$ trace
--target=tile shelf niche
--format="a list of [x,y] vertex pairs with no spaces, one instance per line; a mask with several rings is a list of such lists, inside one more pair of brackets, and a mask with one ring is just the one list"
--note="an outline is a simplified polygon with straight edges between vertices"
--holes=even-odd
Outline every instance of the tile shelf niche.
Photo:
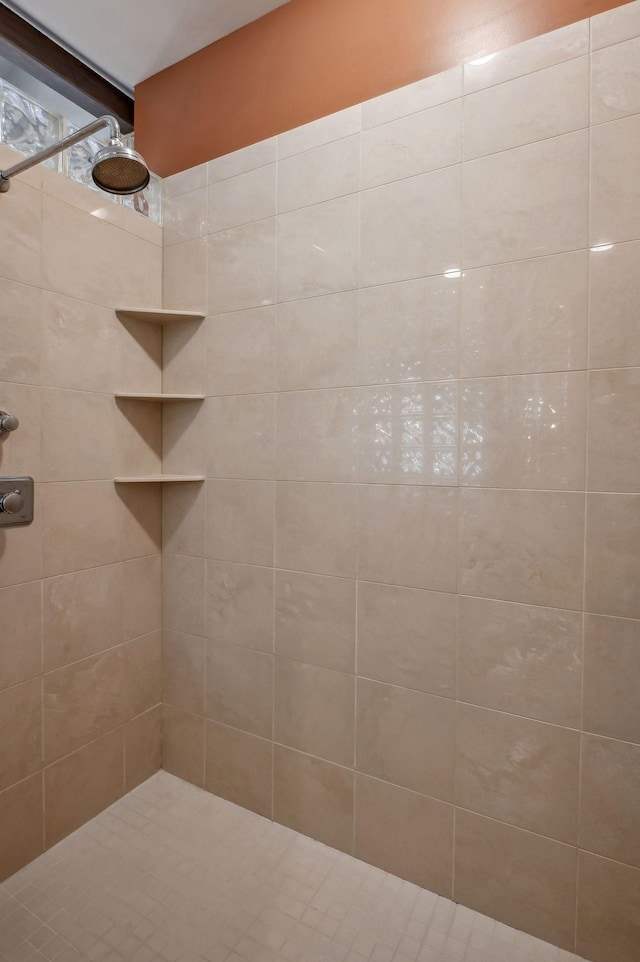
[[[162,326],[188,321],[202,321],[206,315],[198,312],[169,310],[154,308],[147,309],[131,308],[121,308],[116,310],[116,314],[121,320],[132,319]],[[168,403],[202,402],[205,398],[204,394],[160,393],[122,393],[115,393],[115,399],[135,400],[162,404]],[[204,475],[157,474],[132,477],[118,477],[114,479],[116,484],[141,484],[152,483],[201,482],[205,480]]]

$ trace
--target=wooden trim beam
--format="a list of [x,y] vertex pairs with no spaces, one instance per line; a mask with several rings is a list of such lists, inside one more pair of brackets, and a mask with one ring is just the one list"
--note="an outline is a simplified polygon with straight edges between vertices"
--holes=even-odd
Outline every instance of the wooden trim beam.
[[114,115],[120,123],[124,133],[129,133],[133,129],[134,113],[134,100],[73,55],[0,2],[0,54],[27,71],[32,75],[80,107],[95,115],[107,113]]

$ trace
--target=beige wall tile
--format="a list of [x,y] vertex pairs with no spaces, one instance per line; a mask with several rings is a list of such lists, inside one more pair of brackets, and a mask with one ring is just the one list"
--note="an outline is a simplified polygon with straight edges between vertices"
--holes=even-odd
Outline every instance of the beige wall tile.
[[584,372],[483,379],[462,382],[460,388],[461,446],[461,480],[463,484],[502,488],[583,489],[585,480],[586,413],[587,379]]
[[568,370],[586,367],[588,295],[588,255],[584,250],[466,271],[463,278],[462,327],[460,350],[462,377],[475,377]]
[[278,159],[282,160],[295,154],[310,150],[327,143],[355,134],[360,130],[361,116],[361,110],[360,105],[356,105],[285,132],[278,137]]
[[362,580],[447,591],[454,591],[456,583],[456,567],[455,533],[457,524],[457,492],[452,489],[431,487],[380,485],[363,485],[359,487],[358,524],[358,577]]
[[522,76],[585,54],[589,52],[589,22],[584,20],[510,47],[487,58],[483,57],[464,65],[464,92],[468,93]]
[[159,770],[161,766],[161,732],[162,712],[161,705],[155,707],[127,723],[125,730],[125,786],[128,791],[145,781]]
[[358,654],[357,671],[359,675],[389,683],[449,697],[455,697],[456,669],[457,599],[455,595],[361,582],[358,586]]
[[273,745],[270,741],[208,721],[206,725],[206,771],[205,786],[206,790],[267,818],[272,817],[272,787]]
[[532,604],[580,609],[582,605],[584,517],[584,497],[576,493],[490,490],[464,490],[460,491],[460,570],[458,586],[461,593]]
[[122,667],[123,677],[122,689],[127,719],[134,717],[158,705],[161,701],[162,673],[162,632],[158,630],[125,644],[122,649],[123,661]]
[[456,484],[458,477],[458,383],[445,381],[418,385],[410,384],[361,389],[359,397],[359,456],[358,477],[361,482],[441,485]]
[[360,136],[355,134],[282,159],[279,164],[277,178],[278,212],[281,213],[316,204],[338,197],[357,192],[360,185]]
[[[168,474],[182,474],[203,475],[206,467],[207,419],[206,403],[199,401],[192,403],[181,402],[163,405],[162,420],[162,470]],[[156,405],[143,405],[151,407]]]
[[28,385],[4,383],[2,385],[2,410],[18,417],[20,425],[17,431],[0,439],[0,470],[3,476],[15,475],[19,476],[30,475],[38,481],[43,480],[41,451],[42,433],[42,417],[41,394],[39,387]]
[[157,630],[161,627],[161,555],[154,555],[127,562],[121,567],[124,585],[124,624],[125,640],[137,638]]
[[122,557],[126,560],[157,553],[161,550],[162,534],[161,521],[162,485],[117,485],[116,491],[120,506],[122,534]]
[[573,950],[574,940],[576,856],[575,848],[459,809],[456,813],[456,845],[454,899],[473,909],[569,951]]
[[205,163],[199,165],[177,173],[168,177],[164,178],[162,183],[164,200],[168,201],[183,194],[191,192],[203,187],[207,185],[207,164]]
[[213,559],[256,565],[269,565],[273,563],[274,551],[274,520],[275,486],[273,482],[263,481],[207,481],[206,490],[207,497],[206,510],[207,523],[206,556]]
[[640,497],[628,494],[590,494],[587,498],[586,573],[585,609],[589,612],[635,618],[640,618],[640,595],[638,588],[640,573],[640,558],[638,552],[640,532]]
[[357,195],[350,195],[280,215],[278,221],[277,261],[278,299],[284,301],[356,289],[358,282],[359,204]]
[[640,112],[640,97],[638,93],[638,82],[640,78],[638,67],[638,59],[640,51],[640,39],[637,37],[628,41],[595,51],[592,56],[591,93],[591,115],[592,123],[597,124]]
[[165,247],[204,236],[207,232],[207,189],[205,185],[197,189],[171,197],[166,197],[163,209],[163,238]]
[[458,698],[462,701],[551,723],[579,728],[582,672],[582,613],[464,597],[460,597],[458,649]]
[[640,935],[638,920],[640,916],[640,870],[583,852],[579,852],[577,934],[576,950],[583,956],[598,962],[606,962],[613,957],[618,962],[636,962]]
[[635,442],[640,430],[640,368],[603,371],[592,371],[589,376],[589,422],[587,482],[589,490],[640,492],[640,453]]
[[210,314],[238,311],[274,303],[276,296],[276,220],[272,218],[255,223],[210,235],[207,241],[207,309]]
[[362,128],[365,130],[377,125],[386,123],[390,121],[459,97],[462,91],[462,67],[455,67],[449,70],[374,98],[362,104]]
[[[25,527],[17,527],[13,529],[3,529],[0,533],[0,586],[4,587],[32,581],[42,577],[43,562],[42,553],[42,527],[39,512],[36,512],[32,525]],[[39,502],[42,486],[36,484],[35,495]]]
[[114,421],[115,449],[112,472],[117,476],[142,476],[162,473],[162,426],[163,414],[161,405],[150,403],[142,403],[136,400],[118,399],[111,407],[111,416]]
[[591,19],[592,37],[592,49],[596,50],[611,44],[616,44],[628,39],[640,36],[640,7],[637,2],[631,2],[614,8],[596,16]]
[[355,668],[356,602],[356,582],[349,580],[278,570],[275,575],[275,651],[277,655],[320,666],[353,673]]
[[274,574],[273,569],[213,561],[207,561],[206,600],[206,636],[220,643],[269,652],[273,652],[273,588]]
[[162,768],[167,771],[188,782],[203,787],[204,783],[204,729],[205,721],[202,716],[191,714],[165,704],[162,708]]
[[355,577],[356,559],[356,489],[354,485],[277,482],[276,491],[276,567],[349,578]]
[[464,98],[464,154],[466,160],[509,149],[560,135],[589,125],[589,57],[585,56],[561,63],[488,88]]
[[451,700],[358,678],[357,690],[356,767],[359,771],[445,801],[453,801],[455,729],[455,705]]
[[205,518],[206,488],[204,484],[186,484],[177,482],[162,484],[162,538],[164,551],[173,554],[179,554],[203,557],[205,553],[205,539],[206,533]]
[[198,637],[165,630],[162,639],[162,701],[175,707],[194,714],[204,715],[205,646],[205,640]]
[[354,676],[281,658],[276,658],[275,668],[274,740],[284,745],[348,767],[353,766],[354,736],[355,689]]
[[162,596],[163,608],[163,627],[194,635],[204,636],[205,612],[204,594],[205,590],[205,560],[186,556],[165,554],[163,558],[162,572],[163,578]]
[[7,203],[3,205],[3,229],[0,244],[0,260],[2,264],[2,277],[22,283],[38,287],[42,284],[42,251],[43,235],[42,196],[38,190],[19,181],[15,181],[9,194],[4,199]]
[[207,402],[207,477],[218,478],[272,479],[275,471],[275,395],[268,395],[210,398]]
[[124,639],[124,588],[123,565],[106,565],[45,580],[43,584],[43,632],[45,669],[49,671],[122,643]]
[[207,395],[231,395],[272,392],[275,388],[275,353],[276,309],[274,305],[230,314],[215,315],[207,319]]
[[366,287],[460,269],[461,204],[461,167],[453,166],[365,191],[361,194],[361,254],[360,285]]
[[2,747],[0,754],[0,792],[39,770],[42,766],[43,753],[42,744],[42,682],[40,678],[35,678],[0,692],[0,743]]
[[[215,233],[272,217],[276,214],[276,164],[266,165],[211,184],[208,190],[208,233]],[[205,202],[200,201],[198,212],[200,217],[205,210]]]
[[26,584],[0,589],[0,609],[2,613],[2,658],[0,662],[0,690],[16,685],[42,672],[42,615],[41,586],[38,581]]
[[[48,577],[83,568],[110,564],[124,559],[122,532],[123,519],[122,502],[112,482],[104,481],[87,482],[64,482],[43,485],[39,495],[39,509],[42,514],[43,524],[42,547],[44,575]],[[91,531],[91,538],[87,538],[87,531]]]
[[575,845],[578,827],[578,791],[580,736],[578,732],[507,714],[460,704],[458,710],[456,767],[456,805]]
[[124,658],[122,646],[82,660],[64,668],[48,673],[44,680],[44,748],[45,760],[48,764],[78,749],[124,723],[129,715],[125,689]]
[[278,391],[290,391],[353,385],[357,383],[358,295],[355,291],[341,293],[278,304],[276,346],[276,378]]
[[589,352],[589,366],[595,368],[618,367],[640,365],[640,346],[638,342],[636,324],[637,311],[640,300],[640,243],[634,242],[618,245],[603,245],[602,249],[590,252],[590,273]]
[[326,481],[335,482],[356,481],[358,466],[358,416],[359,398],[357,389],[283,393],[278,395],[276,411],[277,424],[276,461],[276,474],[279,480],[300,481]]
[[640,115],[636,115],[593,127],[591,138],[591,246],[638,239],[638,216],[640,212],[640,189],[634,176],[634,162],[640,143]]
[[637,802],[640,792],[640,746],[587,734],[583,738],[581,773],[579,845],[582,849],[630,864],[640,869],[640,813]]
[[42,393],[42,427],[43,481],[61,481],[72,479],[81,481],[110,479],[117,473],[121,473],[122,454],[119,448],[119,423],[122,416],[112,398],[107,395],[45,389]]
[[584,708],[583,727],[587,731],[640,744],[640,715],[637,702],[637,681],[640,668],[640,622],[587,614],[585,619],[584,654]]
[[274,819],[292,829],[347,853],[353,853],[354,799],[354,774],[348,770],[277,745],[274,749]]
[[274,137],[254,144],[242,149],[212,160],[207,164],[208,178],[208,183],[213,184],[219,181],[274,162],[277,157],[277,138]]
[[5,345],[0,362],[0,378],[9,381],[31,383],[41,383],[42,371],[42,293],[39,289],[0,277],[0,317]]
[[458,273],[454,271],[455,276],[440,276],[369,288],[359,292],[360,317],[359,324],[359,380],[361,384],[368,384],[451,378],[457,376],[461,291]]
[[463,241],[463,266],[468,268],[579,249],[587,246],[588,224],[588,162],[589,138],[584,130],[537,143],[516,148],[464,164],[463,199],[465,231]]
[[0,880],[3,881],[39,855],[43,849],[43,802],[42,775],[39,773],[0,793]]
[[45,769],[44,775],[45,811],[45,845],[49,848],[117,800],[124,792],[124,730],[121,728],[106,735]]
[[207,643],[206,666],[205,714],[207,719],[266,738],[272,738],[273,720],[273,655],[240,647],[222,645],[210,639]]
[[164,307],[179,310],[187,310],[204,312],[207,308],[207,240],[202,237],[163,249],[162,302]]
[[[182,319],[180,323],[165,325],[163,329],[162,390],[167,393],[205,394],[207,378],[207,325],[202,319],[188,320]],[[201,406],[195,404],[191,406],[182,404],[178,407],[197,412]],[[172,408],[164,408],[165,413]]]
[[451,897],[453,856],[453,806],[359,774],[356,776],[355,853],[357,858],[446,897]]
[[460,163],[462,159],[462,100],[453,100],[445,104],[431,107],[368,129],[362,135],[362,190]]

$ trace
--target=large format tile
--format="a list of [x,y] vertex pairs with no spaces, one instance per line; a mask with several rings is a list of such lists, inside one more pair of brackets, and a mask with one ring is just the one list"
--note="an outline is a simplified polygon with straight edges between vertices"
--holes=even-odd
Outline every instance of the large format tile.
[[161,768],[162,708],[159,705],[133,719],[125,727],[125,783],[126,791],[130,791],[135,787],[148,779]]
[[640,715],[637,698],[637,681],[640,669],[640,621],[594,615],[585,615],[584,657],[584,707],[583,728],[587,731],[640,744]]
[[211,185],[221,181],[275,162],[277,158],[277,139],[272,137],[214,159],[210,161],[205,165],[207,169],[208,183]]
[[447,804],[363,775],[357,774],[355,824],[355,855],[362,860],[442,895],[451,895],[453,854],[453,808]]
[[206,485],[206,513],[207,521],[206,556],[212,559],[256,565],[269,565],[273,563],[274,547],[274,510],[275,486],[273,482],[244,480],[211,480]]
[[0,609],[3,613],[3,653],[0,662],[0,690],[16,685],[42,672],[42,617],[41,586],[38,581],[25,584],[0,589]]
[[272,218],[213,234],[207,240],[207,307],[210,314],[242,310],[274,303],[276,293],[276,221]]
[[5,345],[0,362],[0,379],[30,383],[41,383],[42,333],[42,293],[39,289],[0,277],[0,317]]
[[579,847],[593,853],[630,864],[640,869],[640,814],[637,803],[640,792],[640,746],[591,735],[584,735],[583,740],[581,769],[580,824]]
[[3,197],[3,224],[2,239],[0,243],[0,259],[2,274],[5,278],[35,287],[41,286],[43,272],[42,265],[43,225],[42,206],[42,197],[39,191],[28,185],[19,181],[14,181],[11,191]]
[[235,313],[215,315],[207,320],[207,395],[234,395],[270,392],[274,390],[275,354],[275,326],[276,306],[265,306]]
[[459,598],[459,619],[457,693],[461,701],[560,725],[579,728],[582,669],[582,614],[577,612],[464,597]]
[[275,578],[275,654],[319,666],[353,673],[355,660],[356,614],[356,583],[350,580],[293,572],[277,571]]
[[356,765],[358,771],[445,801],[453,801],[455,725],[455,705],[452,700],[359,678],[357,692]]
[[587,246],[589,185],[588,169],[589,141],[587,131],[580,131],[517,148],[465,163],[463,175],[463,203],[464,213],[463,266],[469,268],[580,249]]
[[636,962],[640,933],[640,870],[584,852],[579,852],[577,930],[576,949],[583,956],[596,962],[608,962],[612,958],[618,962]]
[[[477,377],[578,369],[586,367],[589,264],[586,251],[577,251],[465,271],[463,281],[460,371],[462,377]],[[608,272],[602,280],[607,284]],[[611,300],[607,295],[607,310]]]
[[276,165],[272,164],[211,184],[208,190],[208,233],[212,234],[276,216]]
[[278,395],[276,415],[277,420],[276,471],[278,479],[294,481],[318,481],[343,482],[356,480],[357,463],[358,391],[352,389],[285,393]]
[[339,850],[351,853],[353,849],[354,813],[354,773],[316,758],[276,745],[274,749],[274,820]]
[[204,711],[205,657],[205,640],[198,637],[164,629],[162,639],[162,701],[187,712],[202,715]]
[[638,65],[638,58],[640,50],[640,38],[636,37],[628,41],[595,51],[592,55],[591,114],[592,123],[597,124],[640,112],[640,96],[638,92],[638,83],[640,76]]
[[418,486],[384,485],[360,485],[358,509],[358,576],[361,580],[443,591],[455,591],[457,566],[455,535],[457,528],[457,493],[453,488]]
[[360,136],[352,135],[290,156],[281,160],[278,165],[277,198],[278,213],[282,213],[317,204],[339,197],[357,192],[360,184]]
[[168,246],[203,236],[207,233],[207,191],[205,185],[198,189],[169,198],[165,202],[163,210],[163,235],[164,245]]
[[205,759],[205,721],[204,717],[183,711],[165,704],[162,707],[162,768],[188,782],[202,787],[204,783]]
[[396,89],[365,102],[362,106],[362,126],[363,130],[388,122],[460,97],[462,90],[462,67],[454,68],[405,86]]
[[499,712],[458,704],[456,767],[456,804],[463,808],[575,845],[577,840],[580,739],[578,732]]
[[214,794],[267,818],[272,817],[273,747],[272,742],[207,720],[206,734],[205,788]]
[[616,242],[639,239],[638,218],[640,214],[640,187],[634,175],[636,158],[640,147],[640,115],[635,115],[593,127],[591,136],[591,246],[607,245]]
[[638,2],[628,2],[595,16],[591,19],[592,45],[593,50],[597,50],[607,46],[640,36],[640,7]]
[[615,491],[640,493],[640,453],[638,449],[637,440],[640,429],[640,368],[590,372],[589,379],[589,423],[587,477],[587,488],[592,491]]
[[43,805],[42,774],[38,773],[27,779],[0,793],[0,881],[8,878],[39,855],[43,849]]
[[462,594],[554,607],[580,609],[582,604],[584,539],[584,496],[577,493],[463,489],[460,493],[460,566],[458,588]]
[[273,590],[274,573],[272,568],[261,567],[208,560],[206,574],[205,607],[205,628],[207,637],[220,643],[269,652],[273,650]]
[[590,253],[589,367],[594,368],[607,368],[640,365],[640,344],[637,334],[637,314],[640,296],[640,243],[633,242],[617,245],[604,244]]
[[278,482],[276,489],[276,567],[285,569],[350,578],[356,577],[356,486],[347,484],[297,483]]
[[361,256],[360,283],[362,288],[460,269],[461,203],[461,166],[453,166],[364,191],[361,195]]
[[361,110],[360,105],[356,105],[334,113],[282,133],[277,139],[278,157],[281,161],[295,154],[310,150],[357,133],[360,129],[361,117]]
[[449,697],[454,697],[456,678],[457,599],[455,595],[415,589],[360,582],[358,586],[358,652],[357,671],[358,675],[395,685]]
[[210,639],[207,645],[205,705],[205,715],[210,720],[266,738],[271,738],[273,723],[273,655],[236,646],[220,645]]
[[42,767],[43,755],[42,741],[43,733],[42,702],[42,682],[40,678],[34,678],[0,693],[0,743],[2,747],[0,758],[0,792],[31,775]]
[[207,402],[207,476],[212,478],[269,479],[274,477],[275,463],[275,398],[273,394],[230,397],[212,397]]
[[454,898],[477,911],[569,950],[573,948],[574,940],[576,856],[575,848],[472,813],[458,810],[456,814],[456,846]]
[[276,378],[278,391],[295,391],[353,385],[357,383],[358,321],[358,293],[353,291],[278,304],[277,320],[277,357]]
[[590,494],[587,498],[586,571],[585,609],[590,612],[640,619],[640,595],[638,588],[640,573],[640,553],[638,549],[640,534],[640,496],[628,494]]

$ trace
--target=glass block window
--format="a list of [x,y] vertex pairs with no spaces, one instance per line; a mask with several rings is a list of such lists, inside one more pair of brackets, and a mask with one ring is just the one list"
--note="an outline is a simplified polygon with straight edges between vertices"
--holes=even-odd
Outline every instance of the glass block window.
[[[0,86],[2,105],[1,142],[29,156],[53,144],[63,136],[63,120],[59,115],[52,113],[10,85],[3,82]],[[47,165],[60,171],[61,159],[59,155],[47,161]]]
[[[99,190],[93,181],[91,175],[92,161],[95,154],[106,145],[107,140],[102,140],[98,137],[89,137],[70,148],[64,153],[65,171],[68,177],[94,190]],[[67,135],[75,132],[79,128],[67,123]]]
[[148,187],[144,190],[132,195],[123,196],[121,199],[123,206],[131,208],[142,214],[155,223],[162,224],[162,183],[161,179],[151,174],[151,179]]

